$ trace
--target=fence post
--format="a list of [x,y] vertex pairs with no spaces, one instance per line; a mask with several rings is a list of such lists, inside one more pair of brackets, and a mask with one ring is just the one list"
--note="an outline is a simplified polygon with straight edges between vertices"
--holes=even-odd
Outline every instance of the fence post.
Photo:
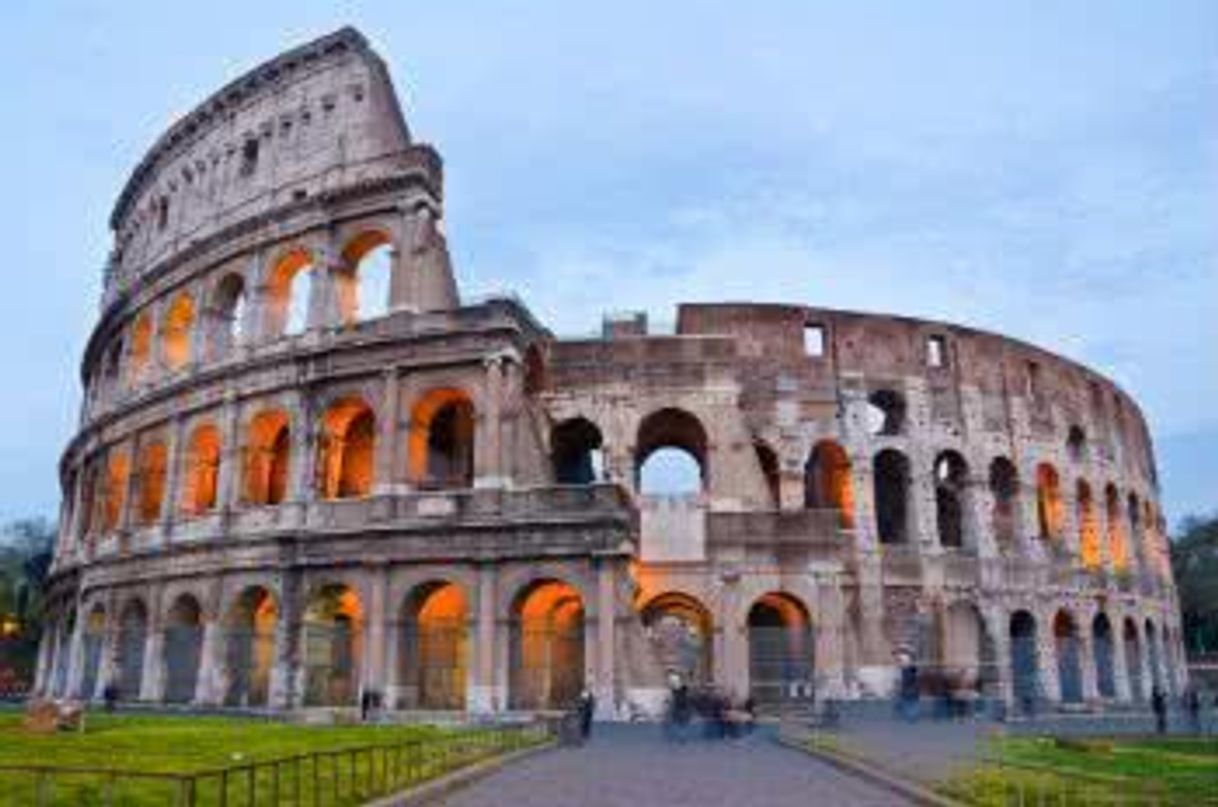
[[320,784],[319,771],[319,764],[318,753],[315,751],[311,753],[313,774],[313,803],[314,807],[318,807],[319,803]]
[[220,784],[219,803],[220,807],[227,807],[228,787],[228,768],[223,768],[220,773]]
[[114,790],[116,779],[116,775],[114,772],[110,772],[110,774],[107,778],[105,788],[105,793],[104,798],[106,807],[112,807],[114,802]]
[[45,807],[49,804],[48,793],[48,772],[44,770],[39,770],[36,775],[36,804],[40,807]]

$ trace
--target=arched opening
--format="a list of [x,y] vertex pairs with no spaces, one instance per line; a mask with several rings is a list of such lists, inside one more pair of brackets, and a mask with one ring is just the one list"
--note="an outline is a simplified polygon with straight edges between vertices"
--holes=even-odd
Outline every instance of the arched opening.
[[340,499],[367,496],[372,493],[374,480],[376,423],[374,415],[370,407],[360,399],[352,397],[339,400],[330,407],[323,416],[318,452],[318,478],[321,497],[325,499]]
[[1145,696],[1142,673],[1143,667],[1143,660],[1137,627],[1133,619],[1126,618],[1123,629],[1123,639],[1125,659],[1131,700],[1138,702],[1144,700]]
[[1086,435],[1081,426],[1073,425],[1068,430],[1066,446],[1068,455],[1072,462],[1077,463],[1083,462],[1086,458]]
[[654,496],[685,496],[698,494],[706,489],[708,478],[708,439],[702,424],[695,416],[681,409],[664,408],[650,414],[641,422],[636,439],[635,455],[636,487],[640,494]]
[[425,395],[415,407],[411,420],[408,454],[412,478],[419,487],[429,489],[469,488],[473,485],[475,419],[474,406],[464,391],[446,388],[433,390]]
[[677,593],[665,593],[651,599],[641,613],[644,630],[659,669],[668,677],[675,675],[684,683],[695,690],[711,685],[713,678],[712,654],[713,640],[711,615],[701,603],[688,595]]
[[772,448],[762,441],[755,441],[754,450],[762,476],[765,481],[768,495],[768,502],[773,508],[778,509],[781,503],[780,480],[780,473],[778,457]]
[[201,655],[203,626],[202,611],[197,600],[188,594],[178,597],[170,611],[164,635],[164,660],[166,673],[165,700],[171,703],[189,703],[195,698]]
[[106,354],[102,371],[103,385],[106,394],[113,394],[118,388],[122,375],[121,371],[123,350],[124,348],[123,341],[120,337],[110,347]]
[[218,358],[228,354],[241,343],[244,336],[244,328],[246,305],[245,281],[240,274],[231,273],[224,276],[217,285],[213,300],[211,321],[209,328],[212,357]]
[[401,705],[407,709],[460,710],[465,709],[468,662],[468,606],[462,589],[454,583],[439,581],[418,586],[407,599],[403,614],[404,634],[400,654]]
[[1120,496],[1114,484],[1110,483],[1106,486],[1105,494],[1107,539],[1109,554],[1113,567],[1118,572],[1127,570],[1129,565],[1128,550],[1125,531],[1123,527],[1122,510]]
[[936,496],[936,522],[940,545],[949,548],[963,548],[965,544],[965,522],[968,468],[966,462],[958,452],[948,450],[941,453],[936,459],[933,466]]
[[1131,491],[1127,497],[1127,514],[1130,531],[1129,545],[1133,548],[1134,557],[1139,568],[1144,570],[1146,563],[1143,543],[1141,515],[1142,510],[1138,496]]
[[867,405],[867,420],[866,427],[871,436],[896,436],[901,434],[905,428],[906,414],[906,403],[903,395],[891,389],[879,389],[869,395]]
[[125,502],[129,470],[129,461],[126,452],[116,451],[109,455],[107,462],[104,488],[101,494],[102,518],[103,533],[113,533],[119,526]]
[[226,685],[225,690],[225,703],[231,706],[254,707],[267,705],[269,701],[270,681],[275,651],[275,632],[278,620],[278,610],[274,598],[266,588],[256,586],[247,588],[239,595],[228,615],[226,629],[225,658]]
[[167,451],[164,443],[157,441],[146,445],[140,450],[138,471],[139,493],[138,521],[142,525],[148,525],[158,521],[161,515],[165,489],[167,458]]
[[1029,612],[1021,610],[1012,614],[1009,629],[1011,664],[1012,693],[1016,706],[1026,713],[1033,712],[1040,693],[1037,658],[1036,621]]
[[877,454],[873,461],[873,478],[876,515],[876,528],[881,544],[903,544],[909,541],[908,494],[910,482],[910,468],[908,459],[900,452],[894,449],[885,449]]
[[303,332],[308,326],[313,266],[313,257],[307,250],[298,248],[285,254],[270,272],[265,295],[267,324],[266,331],[271,336],[295,335]]
[[388,314],[393,260],[393,252],[389,236],[385,232],[372,230],[360,233],[349,242],[342,252],[343,268],[334,274],[340,312],[344,322],[351,323],[382,317]]
[[83,666],[79,695],[84,700],[91,700],[98,688],[98,680],[106,633],[106,613],[104,607],[97,603],[90,611],[84,627],[83,640]]
[[211,423],[204,423],[195,428],[189,439],[185,460],[185,466],[182,508],[187,515],[201,515],[214,509],[217,502],[218,481],[221,443],[219,430]]
[[1079,533],[1079,546],[1081,558],[1085,567],[1095,569],[1101,565],[1100,538],[1091,488],[1085,480],[1079,479],[1076,486],[1076,509]]
[[831,509],[835,511],[843,528],[852,529],[854,525],[854,499],[851,464],[848,455],[838,442],[823,439],[814,446],[805,468],[805,506],[810,509]]
[[1037,466],[1037,509],[1039,536],[1046,541],[1059,539],[1061,535],[1063,512],[1062,500],[1058,473],[1054,467],[1046,462]]
[[190,361],[192,349],[191,340],[195,317],[195,306],[192,297],[186,292],[176,295],[165,314],[162,326],[162,354],[169,370],[181,369]]
[[1095,664],[1097,689],[1099,696],[1103,698],[1114,698],[1116,694],[1113,660],[1113,638],[1111,625],[1107,616],[1101,612],[1095,616],[1092,627],[1094,660]]
[[310,600],[303,617],[303,663],[305,678],[304,704],[315,706],[342,706],[355,704],[360,680],[360,662],[362,658],[364,614],[362,603],[354,590],[340,583],[322,587]]
[[126,605],[120,615],[117,655],[118,667],[117,685],[118,697],[123,700],[136,700],[140,696],[143,678],[144,660],[147,641],[148,620],[146,608],[140,600],[132,599]]
[[584,661],[585,647],[583,602],[575,588],[561,581],[546,580],[533,583],[520,593],[513,604],[509,663],[509,708],[530,710],[569,708],[578,697],[585,682]]
[[1060,694],[1060,698],[1063,703],[1080,703],[1083,698],[1081,674],[1081,664],[1078,632],[1073,617],[1064,610],[1060,610],[1055,616],[1053,625]]
[[582,417],[575,417],[557,424],[551,432],[551,460],[556,483],[578,485],[591,484],[604,477],[604,459],[602,434],[595,424]]
[[151,317],[147,312],[143,312],[136,319],[131,329],[130,346],[127,368],[128,373],[127,380],[129,385],[133,385],[139,382],[149,367],[152,351],[153,324]]
[[1014,546],[1018,532],[1018,510],[1017,503],[1019,483],[1017,468],[1008,458],[999,456],[993,459],[989,469],[989,488],[993,498],[992,523],[995,539],[1000,549],[1008,551]]
[[1152,686],[1160,691],[1164,691],[1162,670],[1160,656],[1160,650],[1154,623],[1149,618],[1145,622],[1145,629],[1144,633],[1147,650],[1147,656]]
[[814,682],[815,666],[815,648],[812,622],[807,610],[801,602],[789,594],[774,592],[762,596],[751,606],[747,620],[749,656],[750,694],[757,704],[775,704],[796,696],[800,690],[809,690]]
[[246,503],[257,505],[273,505],[281,503],[286,499],[290,456],[290,437],[287,414],[281,410],[269,410],[257,414],[250,422],[246,447],[246,461],[244,490]]

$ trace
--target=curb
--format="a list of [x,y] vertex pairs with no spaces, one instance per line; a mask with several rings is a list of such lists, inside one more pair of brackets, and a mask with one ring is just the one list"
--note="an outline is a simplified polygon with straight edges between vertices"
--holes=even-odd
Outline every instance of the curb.
[[790,738],[778,737],[777,742],[786,748],[806,754],[822,761],[848,774],[871,782],[924,807],[965,807],[965,803],[939,794],[909,780],[894,775],[868,762],[823,749],[813,749]]
[[550,740],[544,743],[485,760],[451,772],[403,791],[368,802],[364,807],[416,807],[420,805],[436,804],[438,800],[498,771],[503,767],[531,756],[552,750],[557,746],[556,741]]

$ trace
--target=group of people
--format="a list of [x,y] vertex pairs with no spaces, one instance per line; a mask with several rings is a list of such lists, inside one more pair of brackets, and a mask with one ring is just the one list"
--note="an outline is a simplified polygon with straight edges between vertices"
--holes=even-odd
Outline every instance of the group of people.
[[[1203,719],[1204,705],[1203,698],[1198,688],[1194,686],[1189,686],[1181,698],[1182,709],[1187,721],[1187,730],[1194,734],[1201,734],[1204,730]],[[1163,735],[1167,732],[1168,698],[1161,688],[1156,685],[1152,688],[1151,703],[1152,712],[1155,714],[1156,732]],[[1218,694],[1215,694],[1212,706],[1218,717]]]
[[755,721],[755,705],[751,696],[735,703],[725,692],[714,689],[691,689],[679,675],[675,673],[669,677],[669,697],[663,725],[666,738],[680,742],[688,738],[695,720],[700,721],[703,728],[703,736],[709,739],[741,738],[751,732]]

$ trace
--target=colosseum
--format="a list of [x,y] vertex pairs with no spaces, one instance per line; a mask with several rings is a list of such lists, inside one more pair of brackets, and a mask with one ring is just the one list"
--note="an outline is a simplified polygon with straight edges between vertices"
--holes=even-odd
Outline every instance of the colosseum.
[[[1026,343],[960,325],[791,304],[681,304],[673,333],[650,333],[645,315],[607,316],[597,338],[556,337],[515,297],[462,300],[445,243],[441,157],[409,132],[386,67],[359,32],[346,28],[279,55],[229,83],[168,129],[135,168],[116,202],[99,316],[83,354],[81,420],[59,463],[63,503],[36,689],[43,694],[95,700],[109,690],[125,701],[278,712],[350,708],[369,692],[400,715],[485,715],[561,708],[587,686],[604,720],[655,713],[674,677],[767,707],[802,699],[887,698],[909,664],[1007,710],[1135,708],[1158,685],[1170,694],[1186,684],[1178,615],[1149,431],[1136,402],[1099,373]],[[660,456],[677,472],[648,472]]]

